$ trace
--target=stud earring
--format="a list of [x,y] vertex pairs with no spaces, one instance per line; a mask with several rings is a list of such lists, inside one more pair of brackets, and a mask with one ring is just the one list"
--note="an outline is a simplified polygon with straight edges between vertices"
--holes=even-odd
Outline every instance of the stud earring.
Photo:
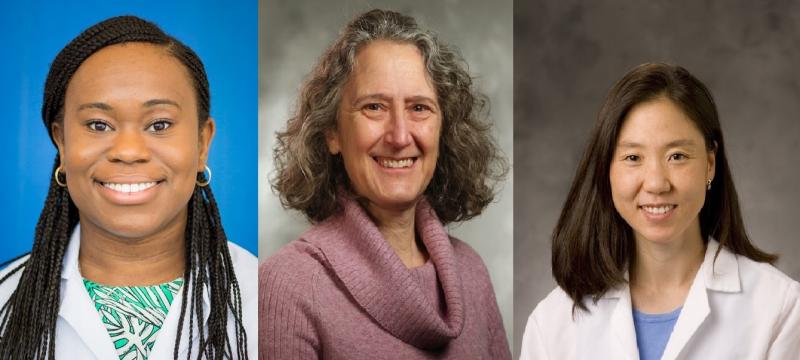
[[708,179],[706,182],[707,188],[707,190],[710,190],[711,188],[712,179]]

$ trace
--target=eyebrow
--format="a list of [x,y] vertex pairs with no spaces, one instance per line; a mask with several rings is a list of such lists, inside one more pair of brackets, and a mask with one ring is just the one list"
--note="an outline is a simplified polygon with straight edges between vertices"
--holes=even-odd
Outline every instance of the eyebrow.
[[[369,94],[358,97],[353,101],[353,105],[363,102],[365,100],[369,100],[371,99],[385,101],[389,101],[393,98],[387,94],[379,93]],[[422,102],[420,101],[428,102],[432,104],[437,104],[435,100],[427,96],[423,95],[418,95],[414,96],[411,96],[405,99],[406,102]]]
[[78,107],[78,111],[80,111],[86,109],[97,109],[106,111],[110,111],[114,109],[109,105],[105,103],[99,102],[95,102],[93,103],[88,103],[82,104]]
[[385,94],[380,93],[377,93],[373,94],[369,94],[361,96],[358,97],[353,100],[352,104],[355,105],[360,103],[366,100],[371,100],[390,101],[391,97]]
[[[664,147],[668,148],[684,146],[693,146],[696,144],[694,140],[688,139],[678,139],[667,143]],[[629,141],[623,141],[619,143],[618,147],[623,148],[641,148],[645,146],[640,143]]]
[[177,107],[179,110],[181,107],[178,103],[172,100],[168,99],[152,99],[147,101],[142,105],[145,107],[151,107],[159,105],[171,105]]
[[[90,103],[81,104],[78,108],[78,112],[85,109],[97,109],[105,111],[112,111],[113,107],[107,103],[99,102],[94,102]],[[145,101],[142,106],[145,107],[152,107],[160,105],[171,105],[176,107],[179,109],[181,108],[179,104],[173,100],[167,99],[150,99],[152,100]]]

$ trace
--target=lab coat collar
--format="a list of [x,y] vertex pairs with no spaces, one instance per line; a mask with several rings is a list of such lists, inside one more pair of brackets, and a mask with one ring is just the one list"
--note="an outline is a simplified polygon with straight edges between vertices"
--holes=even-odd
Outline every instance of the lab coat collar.
[[61,301],[59,309],[59,315],[69,326],[73,328],[79,339],[84,342],[85,348],[91,349],[97,359],[109,359],[118,357],[112,342],[86,289],[78,267],[78,259],[80,244],[80,226],[78,225],[72,233],[63,261],[61,275]]
[[[712,238],[708,241],[702,265],[697,274],[702,276],[703,284],[709,290],[732,293],[741,292],[741,283],[738,262],[736,255],[731,252],[727,248],[723,247],[717,257],[716,253],[720,245],[718,241]],[[626,296],[630,299],[630,290],[627,282],[630,277],[626,269],[624,276],[625,282],[607,291],[601,298],[606,299],[622,298]],[[693,286],[700,279],[696,277]]]
[[[703,262],[694,279],[678,319],[663,354],[662,359],[675,359],[710,313],[708,298],[708,291],[731,292],[741,292],[741,285],[737,259],[735,255],[725,248],[720,251],[719,256],[715,258],[719,243],[711,238],[708,242]],[[620,358],[631,359],[638,359],[638,351],[632,315],[632,305],[627,270],[624,283],[606,292],[601,298],[606,299],[620,299],[614,309],[610,319],[612,331],[616,336],[615,348]]]
[[704,262],[700,270],[704,273],[706,287],[710,290],[733,293],[741,292],[741,282],[739,272],[738,260],[735,254],[731,253],[727,248],[723,247],[715,261],[716,252],[720,245],[714,238],[708,241]]
[[[118,357],[110,337],[86,290],[79,270],[78,261],[80,246],[80,224],[72,233],[64,258],[61,274],[62,280],[61,285],[62,293],[59,314],[75,331],[84,342],[87,348],[91,349],[98,359],[109,359]],[[153,359],[172,358],[183,299],[183,288],[181,288],[171,306],[158,337],[149,357]],[[189,332],[190,303],[188,302],[183,326],[181,343],[179,349],[179,355],[187,352],[190,344],[188,340]],[[203,324],[207,323],[210,312],[210,305],[209,289],[206,285],[203,292],[204,314]],[[193,324],[194,330],[192,344],[198,341],[198,326],[195,320]],[[190,286],[191,282],[185,282],[183,286]]]

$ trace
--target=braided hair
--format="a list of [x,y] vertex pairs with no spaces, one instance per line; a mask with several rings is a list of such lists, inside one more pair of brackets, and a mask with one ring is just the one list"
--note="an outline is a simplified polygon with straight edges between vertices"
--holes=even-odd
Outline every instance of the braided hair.
[[[196,335],[200,343],[197,358],[219,359],[226,358],[247,358],[247,340],[242,320],[241,294],[216,202],[209,186],[196,186],[188,205],[188,218],[185,234],[185,262],[183,298],[173,355],[177,359],[181,336],[187,336],[191,344]],[[15,274],[21,272],[19,283],[7,302],[0,309],[0,358],[55,359],[55,332],[60,300],[60,285],[62,262],[71,234],[78,223],[78,211],[66,188],[58,185],[55,176],[50,182],[48,194],[36,227],[33,246],[28,258],[0,280],[0,285]],[[161,46],[184,65],[190,74],[197,99],[200,127],[206,123],[210,110],[210,94],[208,81],[202,61],[190,48],[164,32],[155,24],[133,16],[121,16],[105,20],[87,29],[69,43],[56,57],[51,66],[45,85],[42,117],[52,141],[52,122],[63,121],[64,99],[68,83],[80,65],[94,53],[107,46],[129,42],[143,42]],[[227,338],[228,310],[234,317],[235,339]],[[207,286],[210,303],[208,322],[204,323],[204,292]],[[189,334],[182,334],[183,325],[188,315]],[[53,171],[59,166],[59,156],[56,155]],[[192,358],[191,345],[186,358]],[[205,182],[202,172],[197,180]],[[198,332],[194,334],[195,322]]]

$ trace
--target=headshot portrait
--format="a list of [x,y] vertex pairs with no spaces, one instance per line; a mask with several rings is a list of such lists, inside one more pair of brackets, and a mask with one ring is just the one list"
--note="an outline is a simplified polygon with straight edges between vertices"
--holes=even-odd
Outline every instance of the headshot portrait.
[[[320,5],[272,5],[263,10],[264,42],[261,65],[268,70],[261,84],[267,88],[261,106],[262,123],[280,125],[260,135],[275,138],[261,143],[260,159],[272,155],[260,195],[265,195],[260,231],[260,354],[267,357],[332,358],[390,357],[413,358],[511,358],[504,319],[510,307],[497,289],[507,284],[510,267],[510,182],[511,156],[504,132],[510,124],[510,98],[494,100],[509,89],[502,75],[509,69],[510,39],[499,25],[492,27],[492,39],[468,38],[469,30],[451,40],[441,28],[465,25],[463,17],[456,23],[427,27],[430,18],[400,9],[374,9],[350,4],[349,11],[318,12]],[[294,24],[319,23],[300,33],[271,32],[283,12],[302,16],[288,19]],[[298,51],[308,52],[308,47],[294,47],[308,37],[319,44],[317,51],[308,53],[305,67],[300,69]],[[510,14],[487,9],[491,20],[506,23]],[[282,35],[297,37],[297,41],[279,43],[269,40]],[[485,61],[491,47],[498,49],[492,62]],[[484,5],[473,4],[467,8],[476,14]],[[476,222],[484,227],[462,233]],[[483,47],[466,53],[468,45]],[[286,119],[284,123],[273,122],[274,117]],[[312,14],[327,14],[316,21]],[[486,65],[500,65],[490,71]],[[364,335],[376,341],[364,342]]]
[[[255,70],[255,55],[234,65],[229,56],[247,54],[234,48],[223,58],[204,55],[227,50],[218,37],[249,34],[255,44],[255,4],[237,8],[190,10],[179,16],[162,15],[182,6],[174,3],[159,9],[162,14],[135,6],[99,6],[80,10],[52,3],[32,12],[36,4],[3,5],[3,25],[16,30],[3,32],[9,43],[2,78],[9,87],[4,108],[15,109],[7,121],[14,130],[4,134],[13,171],[9,188],[2,193],[13,216],[3,219],[9,238],[0,251],[4,256],[0,276],[0,358],[96,358],[100,359],[189,358],[256,358],[257,327],[256,264],[254,234],[255,222],[247,223],[246,202],[238,198],[254,199],[255,183],[249,189],[237,178],[256,171],[247,157],[223,156],[228,147],[254,155],[256,139],[236,133],[236,128],[256,126],[255,111],[239,112],[247,105],[229,96],[215,97],[226,89],[225,81],[243,98],[255,99],[255,81],[246,86]],[[220,23],[215,33],[193,33],[194,24],[212,15]]]
[[800,126],[793,120],[798,110],[795,65],[800,56],[792,37],[794,4],[649,3],[623,2],[619,4],[520,4],[515,10],[515,42],[533,45],[515,53],[515,74],[515,149],[533,155],[516,164],[515,174],[525,178],[528,191],[515,193],[515,212],[515,353],[525,358],[681,359],[686,358],[794,358],[800,351],[799,247],[792,226],[800,215],[793,204],[800,199],[800,191],[790,184],[797,175],[798,145]]

